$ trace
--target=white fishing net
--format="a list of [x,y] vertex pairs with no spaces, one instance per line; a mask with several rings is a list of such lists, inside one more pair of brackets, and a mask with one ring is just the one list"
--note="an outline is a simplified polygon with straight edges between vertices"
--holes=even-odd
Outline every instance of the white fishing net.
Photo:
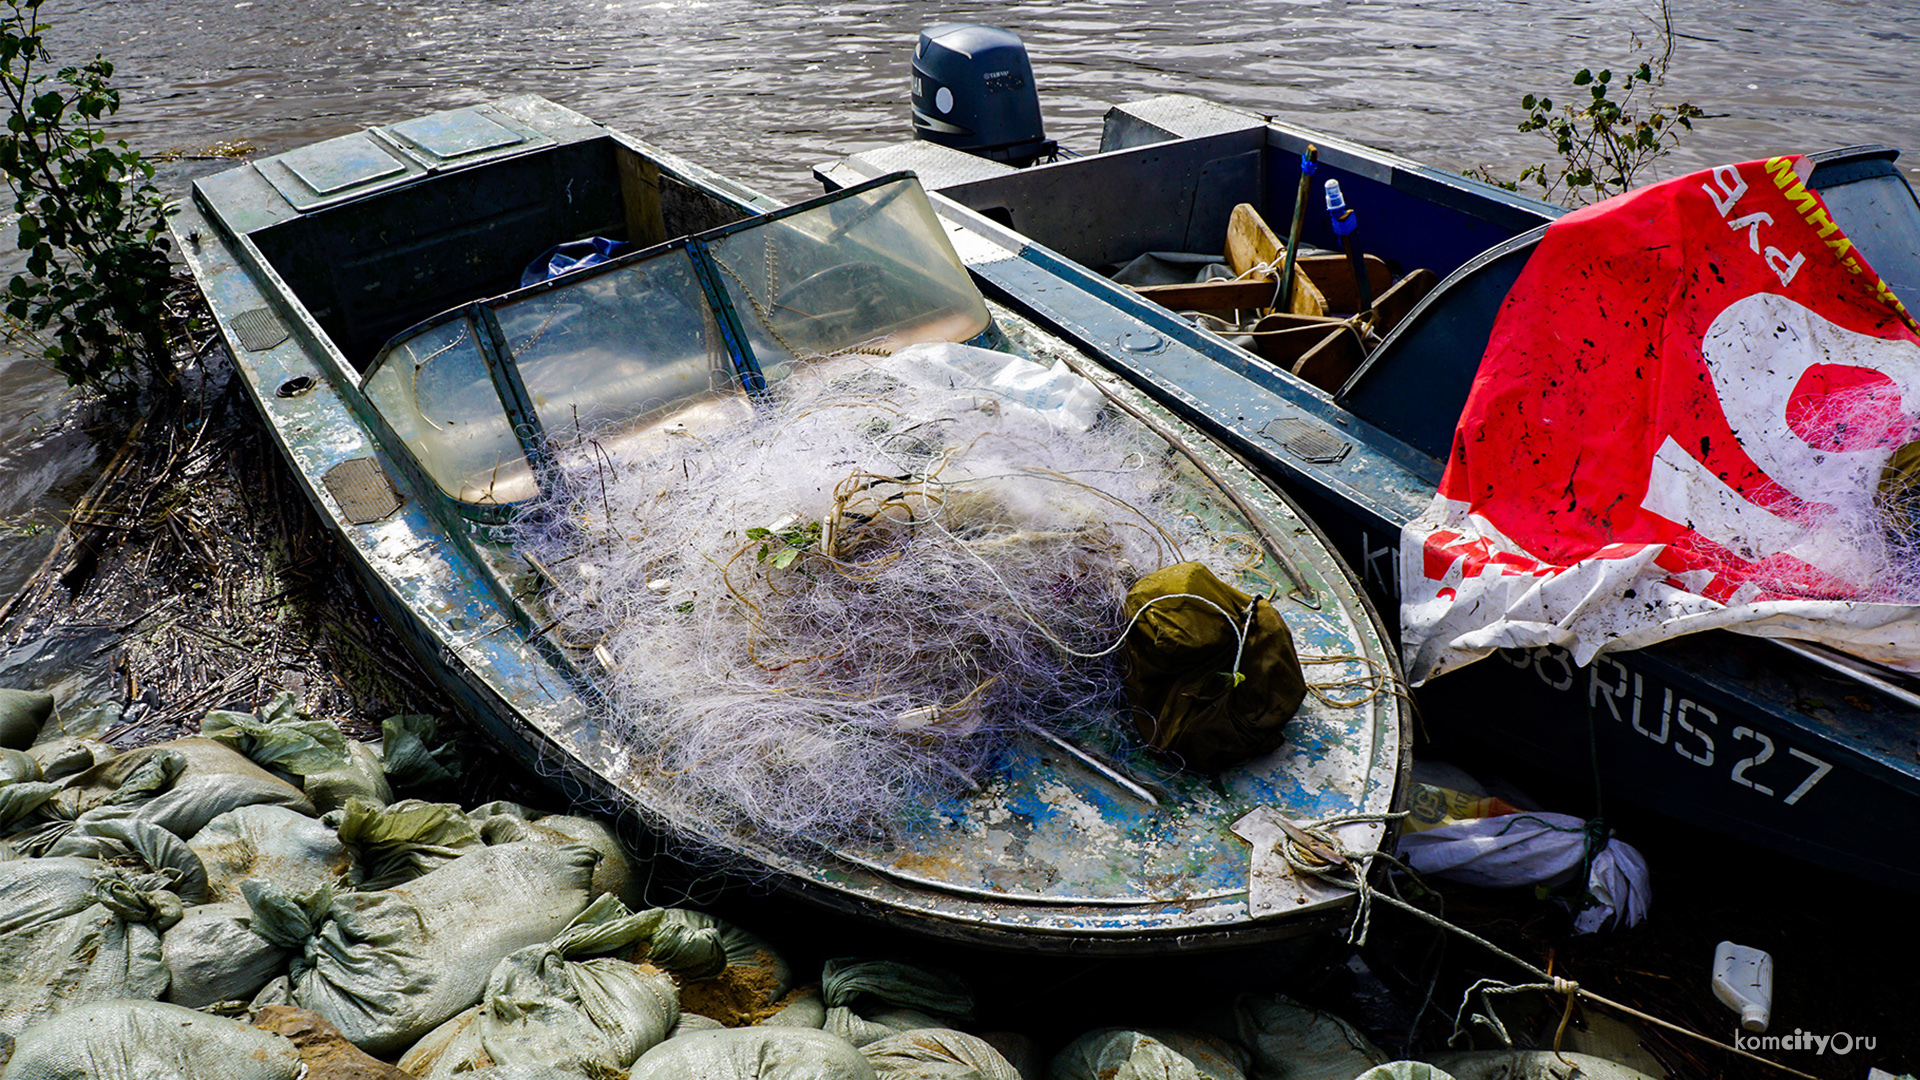
[[1083,379],[999,354],[949,345],[916,347],[883,359],[845,357],[799,373],[777,386],[773,406],[750,418],[740,403],[688,409],[615,452],[591,440],[570,449],[565,493],[518,515],[515,543],[555,580],[548,602],[568,637],[601,656],[607,725],[676,816],[780,838],[827,842],[882,832],[933,797],[983,782],[1008,740],[1027,728],[1070,734],[1087,724],[1126,724],[1116,646],[1126,626],[1120,602],[1139,575],[1187,558],[1232,575],[1248,549],[1241,537],[1218,537],[1194,512],[1203,503],[1164,443],[1124,416],[1097,416],[1098,392]]

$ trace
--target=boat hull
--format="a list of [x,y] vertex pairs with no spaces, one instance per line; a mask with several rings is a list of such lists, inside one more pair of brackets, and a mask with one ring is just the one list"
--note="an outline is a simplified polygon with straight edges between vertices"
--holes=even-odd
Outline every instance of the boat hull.
[[[1297,906],[1281,914],[1249,910],[1250,852],[1232,829],[1237,812],[1183,824],[1197,840],[1180,842],[1204,874],[1089,893],[1099,855],[1063,812],[1039,814],[1021,825],[1060,851],[1049,868],[1059,881],[1011,889],[968,885],[969,876],[994,877],[978,849],[992,839],[926,836],[904,849],[795,849],[761,844],[664,814],[628,748],[603,727],[584,665],[529,615],[528,576],[483,528],[451,517],[429,493],[419,463],[390,451],[355,370],[380,337],[344,315],[357,303],[362,322],[403,326],[452,288],[432,275],[469,276],[469,300],[526,262],[524,254],[495,257],[498,266],[450,264],[444,248],[425,261],[408,235],[430,202],[473,204],[494,169],[522,177],[552,170],[536,155],[562,155],[569,168],[582,168],[581,146],[608,141],[623,174],[638,171],[701,219],[742,219],[776,207],[749,190],[536,98],[490,105],[483,118],[522,136],[518,149],[469,137],[478,127],[470,114],[442,116],[433,125],[380,129],[349,148],[349,161],[366,162],[370,146],[404,166],[340,177],[325,153],[269,161],[202,183],[174,221],[175,232],[269,432],[379,607],[458,710],[572,802],[612,813],[637,847],[728,870],[736,880],[834,913],[949,942],[1065,955],[1118,956],[1237,947],[1316,933],[1351,917],[1352,893],[1302,881],[1292,890]],[[1389,689],[1351,710],[1307,710],[1273,761],[1228,783],[1216,811],[1264,801],[1303,823],[1339,813],[1391,814],[1404,799],[1410,725],[1404,701]],[[1305,650],[1361,656],[1382,673],[1395,669],[1385,630],[1346,569],[1286,499],[1209,441],[1191,432],[1192,448],[1287,545],[1284,557],[1322,606],[1289,614]],[[1105,793],[1098,778],[1073,774],[1070,804],[1094,809],[1107,829],[1163,817]],[[1173,431],[1188,431],[1174,415],[1113,374],[1090,364],[1087,372],[1111,397]],[[462,225],[467,233],[508,236],[525,217],[553,209],[535,198],[519,211]],[[1058,786],[1069,773],[1042,753],[1018,773],[1016,787]],[[1361,849],[1390,839],[1390,821],[1352,827],[1341,835]],[[439,162],[407,143],[416,136],[479,158]],[[1030,327],[1036,349],[1068,349],[1061,341]],[[366,278],[344,281],[335,271],[344,259]]]
[[[1402,527],[1430,503],[1494,312],[1540,230],[1559,210],[1388,155],[1193,99],[1173,96],[1114,110],[1100,154],[1022,171],[958,162],[951,151],[896,147],[822,165],[815,172],[828,188],[856,179],[876,161],[923,168],[952,228],[977,239],[958,245],[989,293],[1076,342],[1284,487],[1355,570],[1380,610],[1396,622]],[[1560,649],[1510,650],[1431,681],[1420,691],[1425,722],[1578,785],[1584,794],[1560,803],[1588,813],[1627,802],[1774,851],[1907,889],[1920,889],[1920,850],[1895,833],[1920,813],[1920,695],[1910,680],[1810,646],[1711,632],[1575,667]],[[1408,268],[1425,265],[1447,278],[1365,367],[1333,390],[1314,386],[1092,272],[1144,250],[1208,250],[1236,202],[1253,202],[1281,221],[1289,217],[1300,152],[1318,146],[1322,174],[1339,177],[1352,202],[1369,207],[1368,248]],[[1889,173],[1889,151],[1857,148],[1820,156],[1826,181],[1836,186]],[[1873,261],[1899,267],[1898,252]]]

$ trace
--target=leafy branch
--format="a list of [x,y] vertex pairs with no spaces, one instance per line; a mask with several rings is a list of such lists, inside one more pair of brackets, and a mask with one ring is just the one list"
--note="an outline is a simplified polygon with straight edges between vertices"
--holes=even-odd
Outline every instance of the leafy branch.
[[1647,58],[1617,82],[1613,70],[1581,68],[1571,78],[1579,102],[1558,106],[1545,94],[1528,93],[1519,101],[1527,116],[1517,125],[1520,132],[1538,132],[1551,141],[1562,160],[1525,167],[1514,182],[1502,180],[1482,165],[1466,174],[1514,191],[1529,183],[1537,186],[1540,198],[1573,206],[1599,201],[1631,189],[1707,113],[1691,103],[1659,104],[1653,97],[1664,81],[1673,46],[1672,18],[1667,0],[1661,0],[1660,24],[1664,45],[1658,60]]
[[28,253],[25,272],[12,277],[4,292],[5,312],[23,328],[48,360],[70,383],[116,397],[129,396],[144,381],[164,379],[174,368],[165,301],[174,277],[164,236],[168,203],[152,182],[155,167],[123,141],[109,142],[101,124],[120,109],[120,94],[109,85],[115,66],[103,57],[47,75],[41,70],[52,62],[42,36],[49,27],[37,21],[43,0],[0,0],[0,87],[12,111],[0,139],[0,168],[14,194],[19,247]]
[[777,530],[760,527],[746,529],[745,536],[750,541],[759,541],[760,545],[756,557],[756,564],[771,563],[775,568],[784,569],[790,566],[802,553],[818,544],[822,536],[822,524],[812,520]]

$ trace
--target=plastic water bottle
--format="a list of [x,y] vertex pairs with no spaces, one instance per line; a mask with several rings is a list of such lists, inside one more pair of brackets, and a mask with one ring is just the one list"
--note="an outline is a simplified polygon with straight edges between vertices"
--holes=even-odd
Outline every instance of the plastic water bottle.
[[1723,940],[1717,946],[1712,967],[1712,988],[1716,996],[1729,1008],[1741,1014],[1741,1026],[1750,1032],[1764,1032],[1768,1026],[1773,980],[1773,960],[1768,952]]

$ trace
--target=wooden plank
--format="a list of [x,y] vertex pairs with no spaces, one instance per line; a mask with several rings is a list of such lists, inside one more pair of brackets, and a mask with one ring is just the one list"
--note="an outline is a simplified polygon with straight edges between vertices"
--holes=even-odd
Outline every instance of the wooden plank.
[[[1284,248],[1280,239],[1251,204],[1241,203],[1235,207],[1229,222],[1225,253],[1229,266],[1237,277],[1242,277],[1258,266],[1278,267],[1284,259]],[[1301,314],[1324,315],[1329,308],[1324,292],[1296,265],[1290,311]],[[1276,271],[1258,275],[1251,280],[1275,281],[1278,275]]]
[[1274,302],[1276,290],[1273,280],[1259,281],[1227,281],[1136,287],[1135,292],[1173,310],[1225,311],[1268,308]]
[[[1267,309],[1274,303],[1277,291],[1274,280],[1268,277],[1243,281],[1224,281],[1133,287],[1140,295],[1172,310],[1221,312],[1243,310]],[[1316,316],[1325,314],[1325,304],[1318,291],[1297,270],[1294,306],[1296,312]]]
[[1278,263],[1284,251],[1281,241],[1251,204],[1243,203],[1236,205],[1230,216],[1225,247],[1225,255],[1229,265],[1236,277],[1245,275],[1254,267],[1260,265],[1274,266]]
[[[1358,295],[1352,271],[1344,254],[1301,256],[1296,263],[1315,284],[1323,295],[1326,306],[1325,312],[1351,314],[1358,311]],[[1373,296],[1380,297],[1393,283],[1393,273],[1378,256],[1366,255],[1364,259]]]
[[1376,316],[1373,331],[1384,337],[1437,283],[1437,276],[1430,270],[1418,269],[1402,278],[1384,293],[1379,294],[1373,309]]
[[1344,327],[1330,333],[1298,360],[1291,369],[1294,374],[1329,392],[1335,392],[1359,366],[1365,355],[1363,346],[1352,328]]
[[660,173],[658,165],[624,147],[616,147],[615,160],[620,184],[624,216],[628,232],[627,241],[641,247],[664,242],[668,239],[661,205],[659,185]]

